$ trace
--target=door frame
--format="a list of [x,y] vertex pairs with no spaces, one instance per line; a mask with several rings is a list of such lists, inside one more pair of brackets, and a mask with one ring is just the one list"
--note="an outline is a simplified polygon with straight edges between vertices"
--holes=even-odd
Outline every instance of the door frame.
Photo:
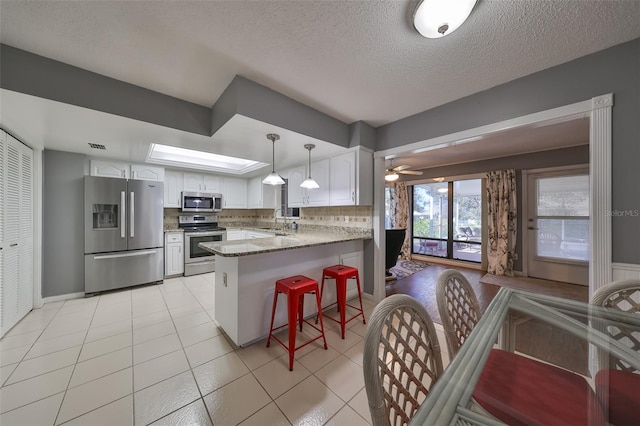
[[374,205],[373,209],[374,255],[374,300],[378,301],[385,298],[384,264],[380,260],[384,258],[385,237],[384,228],[384,183],[385,157],[396,155],[421,152],[467,142],[483,143],[477,138],[488,134],[527,125],[567,121],[581,117],[590,117],[589,149],[590,191],[590,228],[589,297],[595,291],[611,281],[612,273],[612,252],[611,217],[607,213],[611,211],[611,147],[613,94],[609,93],[583,101],[522,116],[389,149],[374,152]]
[[[589,164],[583,164],[579,165],[574,165],[535,169],[522,170],[522,221],[521,225],[522,245],[522,273],[524,277],[529,277],[529,242],[528,222],[526,219],[525,214],[529,214],[529,198],[530,194],[529,189],[528,179],[533,175],[548,173],[579,171],[587,170],[589,176],[591,176],[591,172],[588,168]],[[588,221],[591,222],[591,216]],[[592,261],[588,261],[589,265]]]

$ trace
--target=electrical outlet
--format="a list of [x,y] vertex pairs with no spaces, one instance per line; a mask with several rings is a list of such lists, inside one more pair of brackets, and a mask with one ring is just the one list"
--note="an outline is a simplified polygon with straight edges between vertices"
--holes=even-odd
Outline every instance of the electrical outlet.
[[227,287],[228,282],[227,279],[227,273],[225,272],[223,272],[223,286],[226,287]]

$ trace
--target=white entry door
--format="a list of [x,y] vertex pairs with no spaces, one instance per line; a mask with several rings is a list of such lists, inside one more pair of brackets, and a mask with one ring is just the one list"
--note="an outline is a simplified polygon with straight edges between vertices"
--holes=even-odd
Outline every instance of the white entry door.
[[589,175],[587,169],[571,170],[529,174],[527,178],[528,209],[527,216],[527,276],[582,285],[588,285],[589,245]]

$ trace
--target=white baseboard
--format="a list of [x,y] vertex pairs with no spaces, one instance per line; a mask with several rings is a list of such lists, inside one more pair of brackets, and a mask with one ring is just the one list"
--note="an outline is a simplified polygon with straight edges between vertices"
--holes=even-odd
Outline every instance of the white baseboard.
[[55,296],[43,298],[42,301],[43,304],[54,302],[63,301],[67,300],[83,298],[85,297],[85,293],[83,292],[78,292],[76,293],[72,293]]
[[640,279],[640,265],[636,264],[618,263],[612,263],[612,280],[615,281],[629,279]]

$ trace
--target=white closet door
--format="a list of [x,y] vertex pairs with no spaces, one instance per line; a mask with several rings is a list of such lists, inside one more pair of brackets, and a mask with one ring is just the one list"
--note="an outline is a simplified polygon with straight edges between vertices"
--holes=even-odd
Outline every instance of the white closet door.
[[20,207],[20,230],[19,253],[18,316],[21,320],[33,307],[33,192],[33,151],[28,147],[16,141],[19,145],[21,153],[21,161],[20,194],[21,198]]
[[20,320],[18,306],[19,272],[18,274],[19,256],[20,214],[20,204],[21,200],[20,193],[21,187],[20,183],[21,175],[21,158],[20,147],[13,142],[13,138],[8,135],[6,146],[5,174],[4,237],[3,260],[2,311],[2,335]]
[[3,299],[5,282],[4,279],[4,255],[5,251],[4,240],[4,230],[5,210],[4,212],[5,198],[4,184],[5,178],[5,168],[6,170],[5,159],[6,133],[0,130],[0,336],[4,335],[3,314],[4,308]]

